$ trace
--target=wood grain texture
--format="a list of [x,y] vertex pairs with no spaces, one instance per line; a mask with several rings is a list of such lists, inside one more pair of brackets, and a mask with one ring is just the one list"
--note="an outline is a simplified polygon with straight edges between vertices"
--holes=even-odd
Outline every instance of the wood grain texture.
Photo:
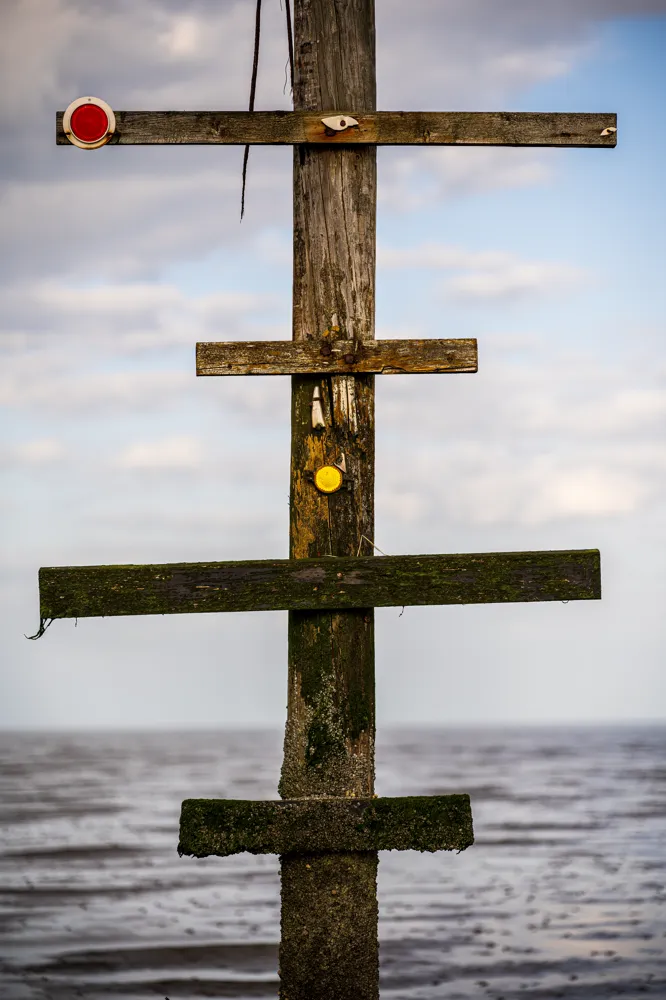
[[[115,111],[117,130],[108,145],[143,144],[248,144],[354,146],[366,144],[377,145],[463,145],[557,146],[613,148],[616,144],[617,132],[603,134],[606,129],[617,127],[617,116],[612,113],[460,112],[377,112],[368,110],[365,94],[353,101],[340,99],[336,107],[330,108],[333,97],[329,97],[326,110],[266,111],[262,112],[186,111]],[[331,134],[320,119],[336,113],[351,114],[359,122],[359,126]],[[62,111],[56,115],[56,143],[62,145],[71,145],[62,128]],[[331,92],[336,89],[333,81],[321,81]]]
[[[374,611],[371,602],[343,612],[294,610],[289,613],[287,715],[279,794],[286,799],[339,796],[370,797],[374,791],[375,694],[374,663]],[[302,342],[327,336],[339,340],[372,341],[375,335],[376,147],[312,143],[293,150],[293,341]],[[292,376],[290,526],[290,558],[299,561],[321,556],[355,556],[362,535],[374,538],[374,375],[360,375]],[[357,851],[340,854],[294,852],[281,855],[281,936],[279,960],[280,1000],[379,1000],[377,851]],[[294,106],[297,114],[312,112],[310,134],[322,135],[323,108],[353,105],[363,113],[376,109],[374,0],[294,0]],[[348,480],[354,486],[325,498],[313,488],[310,478],[317,467],[337,461],[344,454]],[[326,426],[312,428],[312,397],[319,386]]]
[[284,854],[298,852],[407,850],[429,851],[464,850],[473,843],[472,815],[469,796],[465,794],[375,798],[330,798],[265,801],[190,799],[183,801],[181,811],[179,853],[201,858],[212,855],[225,856],[243,852],[258,854]]
[[329,337],[318,340],[273,342],[209,342],[196,344],[196,371],[199,376],[315,374],[343,374],[462,373],[478,371],[477,341],[473,339],[438,339],[418,340],[354,341],[333,339]]
[[[600,562],[598,550],[520,552],[342,558],[268,560],[134,566],[124,565],[44,568],[39,571],[41,614],[44,619],[108,616],[274,610],[322,611],[332,618],[331,610],[396,606],[579,600],[600,598]],[[301,690],[317,683],[309,676],[301,679]],[[305,645],[301,665],[308,662]]]

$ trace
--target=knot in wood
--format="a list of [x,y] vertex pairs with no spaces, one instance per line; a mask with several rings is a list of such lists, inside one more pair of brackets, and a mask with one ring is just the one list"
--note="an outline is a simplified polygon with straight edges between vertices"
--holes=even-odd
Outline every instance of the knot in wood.
[[349,353],[344,355],[344,359],[345,363],[349,364],[353,364],[355,360],[355,356],[353,354]]
[[321,347],[320,354],[323,356],[331,356],[332,350],[330,343],[324,342]]

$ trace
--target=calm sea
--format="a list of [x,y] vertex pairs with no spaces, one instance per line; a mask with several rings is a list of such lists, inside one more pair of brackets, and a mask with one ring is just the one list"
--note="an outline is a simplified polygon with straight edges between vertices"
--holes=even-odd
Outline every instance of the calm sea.
[[[477,842],[462,854],[381,853],[379,872],[382,998],[551,998],[666,997],[666,726],[603,727],[381,730],[377,754],[377,792],[383,795],[470,792]],[[275,798],[281,755],[280,732],[1,735],[0,996],[9,1000],[56,1000],[116,998],[276,997],[279,924],[278,862],[276,858],[242,855],[226,859],[180,859],[176,851],[180,800],[186,797]]]

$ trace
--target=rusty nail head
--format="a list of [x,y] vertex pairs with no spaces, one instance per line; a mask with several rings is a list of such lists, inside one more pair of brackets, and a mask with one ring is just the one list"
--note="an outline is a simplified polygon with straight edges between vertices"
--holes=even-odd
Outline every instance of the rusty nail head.
[[352,354],[346,354],[344,357],[344,361],[348,364],[352,364],[355,360],[355,356]]

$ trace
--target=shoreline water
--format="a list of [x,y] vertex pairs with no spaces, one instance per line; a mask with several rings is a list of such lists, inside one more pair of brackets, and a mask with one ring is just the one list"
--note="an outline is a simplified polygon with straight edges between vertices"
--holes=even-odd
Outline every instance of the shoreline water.
[[[377,745],[377,791],[383,795],[471,793],[476,843],[462,854],[381,853],[379,871],[381,989],[383,1000],[489,997],[569,998],[666,996],[666,724],[551,725],[547,726],[382,727]],[[279,935],[279,873],[277,858],[242,855],[226,859],[179,859],[176,852],[179,806],[184,797],[277,798],[282,732],[258,729],[225,731],[0,733],[0,799],[3,805],[0,856],[0,996],[5,1000],[39,1000],[168,997],[277,997],[277,943]]]

